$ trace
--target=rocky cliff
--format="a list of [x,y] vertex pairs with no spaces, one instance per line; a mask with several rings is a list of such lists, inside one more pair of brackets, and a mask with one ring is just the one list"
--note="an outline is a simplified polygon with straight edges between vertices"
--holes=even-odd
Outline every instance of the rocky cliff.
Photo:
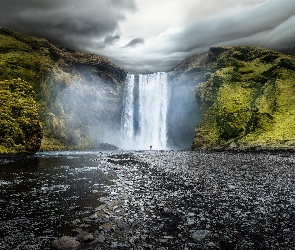
[[295,58],[293,57],[260,48],[248,47],[218,47],[211,49],[206,53],[188,58],[170,72],[171,78],[176,85],[185,82],[194,82],[196,86],[195,97],[200,106],[200,111],[202,118],[200,124],[195,130],[195,135],[193,140],[192,149],[211,149],[230,148],[234,149],[261,148],[295,148]]
[[[28,36],[5,29],[0,28],[0,103],[0,153],[17,152],[35,152],[39,150],[82,149],[107,149],[114,148],[118,140],[121,115],[121,92],[127,73],[101,56],[83,53],[56,46],[43,39]],[[235,148],[239,149],[256,148],[295,148],[295,58],[272,51],[253,47],[216,47],[203,54],[190,57],[168,72],[170,91],[168,126],[169,145],[176,145],[180,140],[185,148],[193,140],[192,149],[212,149]]]
[[120,93],[127,73],[101,56],[83,53],[56,46],[46,40],[28,36],[1,28],[0,33],[0,63],[1,67],[0,76],[1,118],[0,152],[34,152],[38,150],[59,149],[76,149],[109,148],[106,128],[115,130],[120,120],[121,106]]

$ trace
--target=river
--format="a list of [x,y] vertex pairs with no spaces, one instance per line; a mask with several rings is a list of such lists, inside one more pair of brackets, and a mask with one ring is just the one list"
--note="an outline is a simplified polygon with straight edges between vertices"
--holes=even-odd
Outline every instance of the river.
[[295,180],[294,176],[295,164],[295,155],[287,152],[262,152],[258,153],[228,152],[152,151],[77,152],[41,152],[34,155],[12,155],[0,157],[0,228],[0,249],[49,249],[52,241],[64,235],[75,237],[85,249],[295,249]]

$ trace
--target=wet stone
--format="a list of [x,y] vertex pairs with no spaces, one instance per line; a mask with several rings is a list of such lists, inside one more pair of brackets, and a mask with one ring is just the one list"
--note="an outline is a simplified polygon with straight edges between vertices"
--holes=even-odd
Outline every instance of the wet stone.
[[95,239],[95,238],[92,234],[88,234],[83,237],[84,241],[89,242],[96,240]]
[[88,219],[92,220],[96,220],[98,217],[98,215],[96,214],[94,214],[88,217],[90,218]]
[[211,248],[216,248],[217,246],[212,242],[210,242],[206,245]]
[[191,236],[193,239],[194,240],[199,242],[200,241],[201,241],[208,236],[211,232],[212,231],[206,230],[195,230],[197,231],[193,231],[191,235]]
[[97,242],[101,243],[105,242],[105,237],[101,236],[100,235],[97,239]]
[[77,241],[72,237],[66,236],[64,236],[59,239],[54,241],[53,241],[51,245],[53,249],[60,250],[82,250],[82,248],[79,242]]

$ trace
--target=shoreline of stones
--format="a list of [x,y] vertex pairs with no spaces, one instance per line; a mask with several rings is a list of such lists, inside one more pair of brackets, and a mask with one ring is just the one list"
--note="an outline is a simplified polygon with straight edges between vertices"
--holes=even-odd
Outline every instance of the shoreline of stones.
[[[280,153],[276,152],[209,152],[199,151],[195,152],[187,151],[140,151],[132,152],[112,153],[106,157],[105,171],[115,171],[114,185],[108,187],[108,196],[99,198],[102,205],[96,208],[90,216],[82,219],[75,230],[75,237],[68,237],[55,240],[52,246],[56,249],[67,249],[55,244],[74,244],[71,249],[155,249],[159,250],[172,249],[295,249],[295,173],[295,157],[289,152]],[[97,226],[97,230],[93,232],[87,232],[88,225]]]

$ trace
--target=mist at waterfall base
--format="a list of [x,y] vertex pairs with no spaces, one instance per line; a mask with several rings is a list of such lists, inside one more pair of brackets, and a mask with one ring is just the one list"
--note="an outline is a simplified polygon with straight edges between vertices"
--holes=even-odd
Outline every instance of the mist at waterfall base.
[[[182,149],[189,149],[193,140],[194,130],[199,121],[198,109],[194,94],[194,90],[195,84],[191,85],[185,83],[178,85],[169,84],[168,73],[161,72],[152,74],[128,74],[124,84],[119,92],[116,85],[105,83],[102,79],[98,78],[88,82],[73,82],[62,91],[61,91],[56,99],[56,103],[57,109],[63,108],[57,112],[63,117],[68,131],[72,131],[71,140],[75,141],[82,137],[87,137],[97,144],[104,143],[112,144],[123,150],[149,150],[151,145],[153,150]],[[81,136],[75,137],[77,133]]]
[[74,131],[76,133],[82,133],[82,137],[86,137],[91,138],[94,143],[98,145],[101,143],[106,143],[118,146],[120,135],[120,97],[118,96],[116,86],[106,83],[99,78],[97,78],[90,82],[73,82],[61,92],[59,94],[56,100],[57,106],[63,108],[62,112],[65,114],[65,122],[70,131]]
[[168,82],[168,74],[164,72],[159,72],[152,74],[148,74],[128,75],[125,85],[123,97],[122,128],[122,143],[121,147],[124,149],[186,149],[190,147],[193,137],[194,129],[199,122],[198,108],[194,96],[194,86],[184,83],[181,85],[173,85]]

